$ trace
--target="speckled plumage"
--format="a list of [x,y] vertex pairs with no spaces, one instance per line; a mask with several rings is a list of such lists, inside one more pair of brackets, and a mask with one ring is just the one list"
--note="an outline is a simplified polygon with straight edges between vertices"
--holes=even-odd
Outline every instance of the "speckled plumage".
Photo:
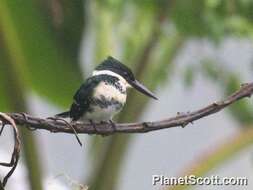
[[70,112],[70,117],[73,121],[80,120],[107,120],[112,119],[112,116],[121,110],[121,109],[125,103],[126,99],[126,89],[120,84],[120,80],[117,77],[108,75],[98,75],[88,78],[86,81],[79,89],[74,96],[74,101],[71,107]]
[[77,91],[74,96],[74,100],[69,111],[64,112],[56,115],[58,117],[70,117],[72,121],[83,120],[101,121],[105,121],[112,120],[113,116],[119,112],[123,107],[126,101],[127,95],[127,88],[133,87],[142,93],[152,98],[157,99],[151,91],[150,91],[138,81],[135,78],[133,74],[129,68],[117,60],[112,57],[108,57],[99,65],[96,68],[93,72],[91,77],[86,80]]

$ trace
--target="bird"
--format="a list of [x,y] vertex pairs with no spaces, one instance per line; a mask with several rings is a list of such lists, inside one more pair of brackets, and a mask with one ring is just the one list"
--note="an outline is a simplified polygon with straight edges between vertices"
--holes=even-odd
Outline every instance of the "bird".
[[73,98],[73,102],[68,111],[63,112],[56,115],[56,117],[65,118],[70,118],[72,122],[81,121],[90,121],[92,125],[95,122],[109,122],[114,125],[112,118],[122,110],[126,102],[127,96],[127,90],[130,88],[134,88],[145,95],[154,99],[157,100],[157,98],[155,95],[136,79],[133,73],[130,68],[129,68],[118,60],[110,56],[109,56],[100,64],[96,67],[92,74],[80,87],[76,92]]

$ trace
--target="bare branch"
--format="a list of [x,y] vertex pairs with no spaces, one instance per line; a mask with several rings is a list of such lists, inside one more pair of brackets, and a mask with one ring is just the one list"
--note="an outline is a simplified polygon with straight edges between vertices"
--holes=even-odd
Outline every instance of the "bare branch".
[[190,123],[199,119],[215,113],[220,111],[226,107],[245,97],[250,97],[253,93],[253,83],[249,83],[247,84],[243,84],[240,89],[228,97],[224,100],[213,103],[201,109],[183,114],[179,114],[174,117],[159,121],[151,122],[129,123],[120,123],[116,124],[112,127],[110,123],[102,123],[96,124],[96,129],[89,123],[71,123],[67,124],[60,120],[44,119],[24,114],[18,113],[9,113],[8,115],[15,121],[17,125],[28,127],[30,129],[42,129],[47,130],[54,133],[58,132],[67,133],[74,133],[74,130],[68,125],[72,125],[76,132],[77,133],[95,134],[104,135],[108,135],[116,133],[143,133],[163,129],[175,127],[184,127]]
[[240,89],[225,99],[225,100],[213,103],[201,109],[183,114],[178,114],[177,116],[163,120],[154,122],[149,122],[114,124],[107,123],[103,122],[98,124],[94,128],[94,124],[88,123],[69,123],[64,120],[57,118],[49,118],[45,119],[31,116],[27,114],[23,113],[0,113],[0,128],[0,136],[3,131],[5,125],[11,125],[13,129],[14,133],[14,138],[15,142],[11,160],[9,163],[0,163],[0,166],[7,167],[11,167],[11,169],[0,183],[0,190],[4,190],[4,188],[9,178],[13,173],[17,165],[19,159],[20,149],[20,141],[18,129],[16,125],[24,126],[30,130],[44,129],[54,133],[58,132],[67,133],[74,133],[79,143],[80,143],[77,133],[95,134],[104,135],[108,135],[116,133],[143,133],[163,129],[175,127],[184,127],[188,124],[202,118],[220,111],[226,107],[236,102],[241,99],[246,97],[250,97],[253,93],[253,83],[249,83],[247,84],[243,84]]
[[3,129],[6,124],[11,125],[13,129],[14,139],[14,147],[10,163],[0,162],[0,166],[7,167],[11,167],[10,171],[7,174],[3,179],[3,181],[0,181],[0,190],[4,189],[5,186],[9,178],[13,173],[15,170],[19,159],[20,149],[20,141],[19,132],[14,120],[9,116],[7,114],[3,113],[0,112],[0,118],[2,122],[2,125],[1,134]]

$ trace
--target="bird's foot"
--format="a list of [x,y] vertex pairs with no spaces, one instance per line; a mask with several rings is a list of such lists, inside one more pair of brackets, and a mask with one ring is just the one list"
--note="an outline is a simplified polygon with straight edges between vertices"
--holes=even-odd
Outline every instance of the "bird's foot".
[[115,132],[116,131],[116,127],[115,123],[111,120],[104,120],[100,121],[100,124],[103,124],[110,125],[110,126],[112,130],[111,130],[107,133],[106,134],[102,134],[102,136],[106,136],[110,135],[110,134]]
[[98,132],[97,127],[94,121],[93,120],[89,120],[90,123],[94,129],[95,133],[97,134],[99,131]]
[[110,119],[109,122],[110,123],[114,133],[116,130],[116,126],[113,120]]
[[113,130],[114,133],[116,130],[116,126],[113,120],[108,120],[106,121],[102,121],[99,123],[104,124],[109,124]]

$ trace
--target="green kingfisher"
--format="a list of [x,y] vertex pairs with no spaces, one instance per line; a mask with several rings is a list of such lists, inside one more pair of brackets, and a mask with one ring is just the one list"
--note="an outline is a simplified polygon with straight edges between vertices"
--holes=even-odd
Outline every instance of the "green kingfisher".
[[152,98],[157,99],[153,93],[146,88],[146,87],[136,80],[131,70],[126,66],[119,61],[114,58],[110,56],[96,67],[92,74],[92,76],[87,79],[76,92],[73,98],[73,102],[70,108],[70,110],[56,115],[58,117],[62,117],[64,118],[69,117],[73,121],[80,121],[101,122],[106,121],[112,122],[113,116],[121,111],[126,101],[127,95],[127,89],[132,87],[136,89],[142,93]]

